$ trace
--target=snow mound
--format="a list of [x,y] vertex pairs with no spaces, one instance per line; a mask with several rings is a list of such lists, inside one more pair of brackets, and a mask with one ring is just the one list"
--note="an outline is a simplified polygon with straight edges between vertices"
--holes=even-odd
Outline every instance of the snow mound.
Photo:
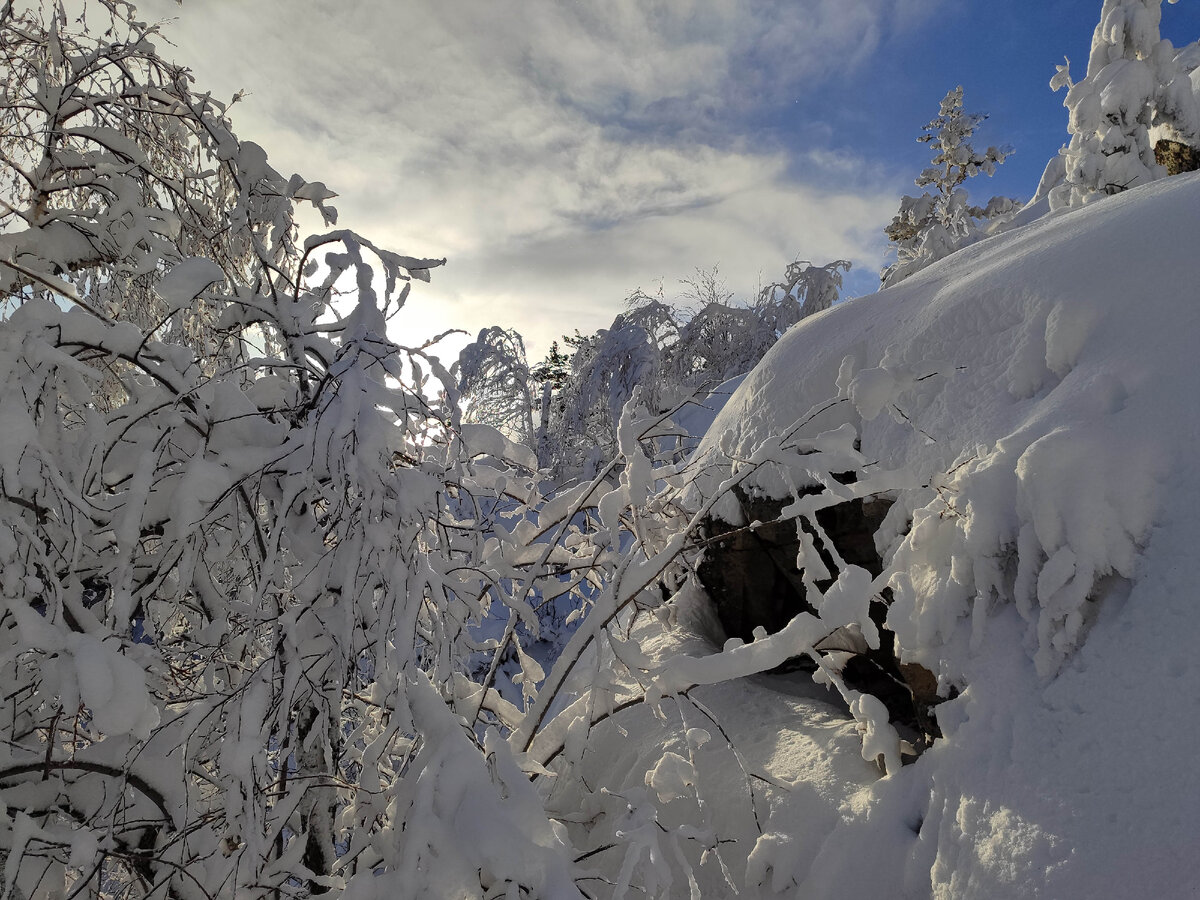
[[[1200,728],[1200,670],[1194,651],[1200,636],[1186,564],[1200,544],[1200,476],[1190,461],[1199,436],[1200,257],[1191,246],[1200,207],[1200,176],[1179,176],[1045,218],[969,247],[877,295],[848,302],[787,332],[720,410],[697,452],[705,462],[746,459],[767,439],[785,432],[822,400],[835,400],[809,426],[813,433],[850,424],[859,430],[862,456],[880,470],[903,472],[920,488],[901,490],[877,542],[887,564],[892,600],[888,620],[903,660],[921,663],[937,676],[943,693],[962,692],[936,709],[944,738],[912,765],[871,785],[803,853],[782,835],[763,836],[749,861],[769,897],[1078,897],[1183,896],[1194,884],[1195,839],[1200,830],[1200,778],[1190,757]],[[697,466],[716,473],[695,487],[703,495],[739,464]],[[781,498],[787,487],[762,476],[753,487]],[[780,878],[773,863],[784,857],[805,859]],[[683,784],[678,767],[658,770],[662,783]]]

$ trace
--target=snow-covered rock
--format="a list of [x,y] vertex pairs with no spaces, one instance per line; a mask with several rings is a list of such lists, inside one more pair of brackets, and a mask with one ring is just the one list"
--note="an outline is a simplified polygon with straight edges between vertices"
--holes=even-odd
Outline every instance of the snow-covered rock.
[[[800,323],[773,348],[720,411],[698,451],[702,460],[747,459],[761,442],[784,432],[823,399],[838,400],[806,426],[813,434],[848,423],[859,429],[862,455],[877,469],[905,471],[919,487],[901,490],[880,542],[894,599],[887,619],[906,661],[920,662],[961,695],[937,707],[944,738],[915,763],[864,789],[816,841],[787,879],[765,877],[776,848],[793,843],[777,835],[761,837],[750,865],[779,896],[825,897],[1083,898],[1186,895],[1194,890],[1196,837],[1200,832],[1200,775],[1191,759],[1200,728],[1200,626],[1190,565],[1200,541],[1200,474],[1192,463],[1200,433],[1200,259],[1189,239],[1200,216],[1200,176],[1179,176],[1039,220],[967,248],[876,296],[854,300]],[[761,478],[758,488],[779,497],[785,486]],[[722,478],[720,466],[696,491],[707,492]]]

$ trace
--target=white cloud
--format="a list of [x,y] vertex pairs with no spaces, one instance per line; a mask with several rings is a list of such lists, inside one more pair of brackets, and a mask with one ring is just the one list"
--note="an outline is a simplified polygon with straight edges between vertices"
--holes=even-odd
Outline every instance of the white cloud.
[[[227,96],[243,86],[251,93],[233,111],[240,133],[265,145],[276,167],[322,180],[341,193],[342,220],[403,252],[450,257],[450,265],[413,296],[415,330],[459,323],[472,331],[494,322],[520,328],[538,353],[552,337],[577,326],[586,332],[607,323],[631,288],[685,275],[719,261],[732,289],[748,292],[794,257],[873,259],[882,244],[877,232],[897,200],[862,160],[811,153],[795,160],[755,139],[745,126],[758,108],[852,71],[891,27],[917,21],[941,0],[610,0],[590,2],[456,0],[335,4],[304,0],[190,0],[182,7],[154,0],[147,12],[181,17],[167,32],[204,87]],[[819,185],[840,167],[856,173],[853,192],[836,193]]]

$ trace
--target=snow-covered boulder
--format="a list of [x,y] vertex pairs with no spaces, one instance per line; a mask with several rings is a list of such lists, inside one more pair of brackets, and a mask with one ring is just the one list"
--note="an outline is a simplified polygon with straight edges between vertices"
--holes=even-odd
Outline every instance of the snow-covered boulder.
[[[935,672],[943,693],[962,692],[937,708],[943,737],[915,763],[864,790],[853,814],[843,814],[781,892],[790,897],[1177,897],[1195,889],[1195,839],[1200,830],[1200,775],[1191,758],[1200,729],[1200,627],[1192,562],[1200,542],[1200,474],[1193,462],[1200,433],[1200,256],[1191,245],[1200,207],[1200,176],[1184,175],[1052,215],[961,251],[888,290],[812,317],[784,336],[725,404],[698,450],[696,497],[709,494],[761,446],[805,418],[811,434],[849,425],[857,430],[865,472],[895,472],[892,511],[876,536],[892,600],[886,616],[901,658]],[[761,496],[793,497],[797,486],[761,473],[742,484]],[[721,516],[736,523],[736,504],[726,503]]]

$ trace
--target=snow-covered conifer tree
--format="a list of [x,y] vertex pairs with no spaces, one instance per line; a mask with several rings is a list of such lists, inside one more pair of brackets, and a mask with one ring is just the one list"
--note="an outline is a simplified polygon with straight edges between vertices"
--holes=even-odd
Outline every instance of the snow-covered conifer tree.
[[1060,66],[1050,84],[1052,89],[1069,88],[1063,104],[1069,109],[1070,144],[1063,150],[1065,180],[1048,192],[1051,208],[1071,207],[1166,176],[1166,170],[1156,162],[1149,131],[1155,126],[1167,126],[1174,135],[1191,144],[1200,139],[1200,114],[1186,70],[1179,63],[1170,41],[1160,38],[1161,0],[1105,0],[1093,37],[1086,77],[1075,84],[1069,76],[1069,62]]
[[921,197],[905,196],[893,221],[883,230],[897,250],[897,262],[882,271],[881,280],[885,286],[895,283],[978,237],[987,223],[1009,217],[1019,210],[1021,204],[1009,198],[995,197],[984,207],[972,206],[962,185],[966,179],[982,172],[989,175],[1013,152],[1011,148],[992,146],[982,153],[975,150],[969,140],[987,116],[963,111],[963,88],[959,85],[942,99],[938,117],[923,127],[924,134],[916,140],[932,145],[934,152],[932,163],[915,181],[917,187],[934,186],[936,193],[924,192]]

